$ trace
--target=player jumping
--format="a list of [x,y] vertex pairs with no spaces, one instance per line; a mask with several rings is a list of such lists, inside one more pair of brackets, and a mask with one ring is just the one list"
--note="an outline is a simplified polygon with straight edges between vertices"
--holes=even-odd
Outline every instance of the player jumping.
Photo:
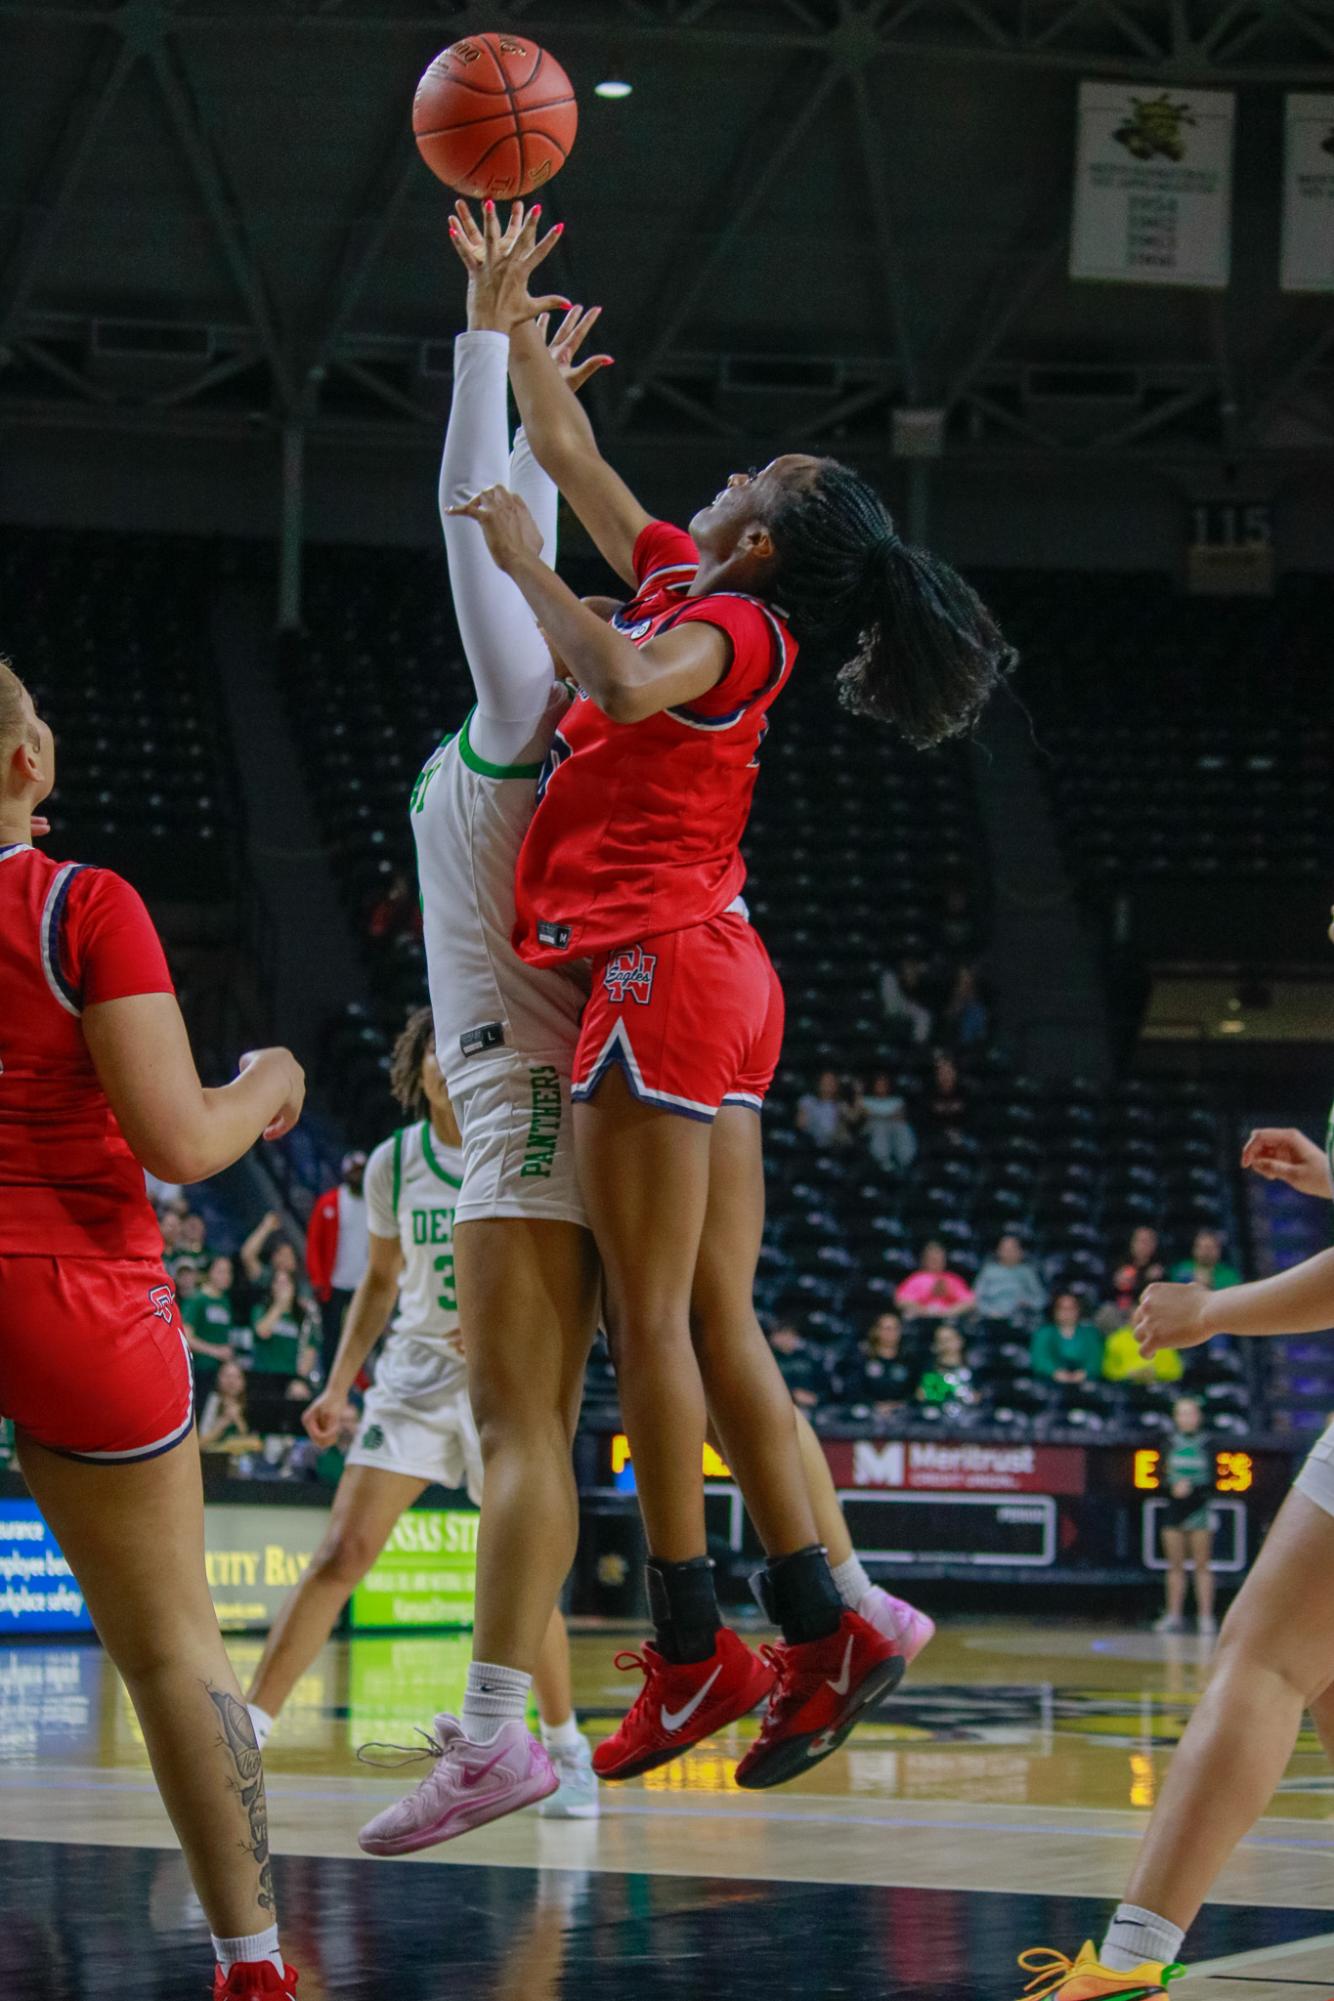
[[240,1076],[223,1090],[201,1087],[160,941],[138,894],[107,869],[50,861],[31,846],[35,810],[54,788],[53,735],[8,662],[0,660],[0,1410],[14,1422],[18,1459],[28,1486],[74,1572],[101,1641],[127,1684],[156,1778],[214,1937],[216,1995],[235,2001],[294,2001],[296,1976],[280,1954],[261,1755],[220,1635],[205,1575],[203,1499],[189,1352],[144,1182],[144,1167],[170,1182],[195,1183],[224,1170],[262,1136],[276,1138],[298,1122],[305,1078],[290,1052],[272,1048],[244,1058]]
[[[379,1557],[398,1519],[432,1483],[466,1490],[481,1507],[483,1470],[459,1329],[453,1246],[455,1210],[464,1173],[459,1133],[437,1060],[431,1010],[413,1012],[392,1051],[390,1089],[413,1122],[373,1150],[364,1175],[371,1237],[369,1265],[351,1301],[325,1390],[301,1414],[307,1432],[322,1447],[335,1441],[349,1392],[398,1305],[333,1502],[327,1534],[272,1628],[247,1699],[261,1750],[289,1693],[328,1639],[347,1599]],[[538,1809],[547,1817],[592,1818],[598,1810],[590,1747],[573,1720],[568,1633],[559,1610],[553,1612],[533,1676],[544,1741],[561,1784]]]
[[[984,607],[947,565],[902,544],[876,494],[835,462],[790,454],[757,473],[737,474],[687,534],[652,519],[601,457],[587,419],[532,327],[527,280],[554,239],[538,243],[530,215],[492,313],[511,338],[511,375],[531,447],[634,596],[606,625],[542,561],[542,538],[521,497],[498,487],[475,495],[458,512],[480,523],[495,564],[516,586],[581,690],[554,734],[516,878],[518,954],[535,970],[592,960],[592,994],[582,1022],[573,1080],[578,1174],[605,1272],[607,1316],[650,1549],[649,1588],[656,1640],[638,1659],[646,1683],[622,1727],[594,1756],[602,1777],[631,1777],[742,1715],[756,1700],[756,1660],[721,1622],[706,1545],[699,1467],[708,1406],[769,1557],[763,1593],[785,1643],[767,1658],[774,1682],[764,1727],[736,1774],[741,1785],[774,1785],[826,1757],[902,1670],[902,1655],[843,1603],[817,1536],[787,1395],[750,1303],[764,1209],[758,1112],[780,1056],[782,991],[739,899],[745,871],[739,853],[769,709],[791,673],[799,639],[821,644],[838,663],[844,699],[928,745],[968,726],[1011,656]],[[474,254],[464,211],[454,225],[456,244]],[[486,206],[486,239],[500,240],[493,206]]]
[[[427,1847],[526,1803],[535,1753],[521,1722],[543,1608],[553,1603],[573,1548],[577,1511],[569,1454],[593,1318],[597,1270],[575,1178],[568,1093],[584,993],[525,965],[513,951],[515,863],[534,808],[540,764],[570,697],[555,681],[551,652],[519,597],[492,565],[478,531],[447,511],[511,468],[507,423],[508,338],[491,324],[494,295],[523,220],[518,209],[503,245],[494,239],[469,256],[469,330],[456,341],[454,394],[440,489],[454,598],[479,701],[464,730],[430,760],[413,793],[413,819],[422,858],[427,941],[439,1047],[451,1046],[465,1161],[465,1201],[472,1186],[478,1213],[456,1227],[456,1248],[472,1390],[487,1399],[491,1445],[507,1463],[511,1528],[492,1537],[496,1484],[487,1461],[478,1593],[503,1612],[506,1593],[519,1604],[478,1627],[463,1716],[436,1718],[437,1766],[410,1795],[363,1831],[364,1846]],[[818,1441],[800,1420],[822,1523],[841,1540],[839,1588],[912,1657],[934,1630],[926,1616],[870,1585],[850,1546]],[[551,1344],[536,1377],[511,1404],[505,1371],[521,1371],[528,1345],[521,1294],[511,1307],[504,1292],[510,1247],[517,1244],[521,1275],[547,1283],[548,1302],[533,1334]],[[521,1480],[526,1439],[539,1497],[570,1485],[564,1545],[538,1536],[528,1565],[522,1539],[533,1523]],[[556,494],[520,438],[511,462],[554,555]],[[596,316],[569,316],[551,345],[577,387],[601,358],[577,368],[574,355]],[[469,1256],[495,1318],[473,1333],[463,1281]],[[563,1253],[544,1274],[542,1231]],[[506,1732],[500,1782],[490,1777],[501,1729]],[[490,1568],[509,1551],[515,1566],[491,1583]],[[592,1293],[586,1298],[583,1254],[591,1260]],[[679,1748],[698,1739],[685,1719]],[[563,1331],[563,1350],[552,1342],[553,1315]]]

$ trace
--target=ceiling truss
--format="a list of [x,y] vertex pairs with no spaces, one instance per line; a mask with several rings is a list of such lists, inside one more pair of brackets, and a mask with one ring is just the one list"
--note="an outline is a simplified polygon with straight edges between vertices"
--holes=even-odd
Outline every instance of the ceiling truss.
[[[712,275],[761,211],[806,133],[833,104],[850,123],[865,173],[871,255],[890,337],[888,357],[843,359],[784,424],[802,443],[841,440],[885,451],[895,404],[943,409],[950,452],[1178,458],[1267,449],[1272,420],[1298,402],[1314,448],[1334,429],[1334,309],[1317,335],[1285,329],[1240,390],[1222,301],[1202,315],[1199,363],[1147,359],[1135,370],[1137,402],[1119,415],[1091,409],[1085,426],[1045,422],[1025,390],[1024,318],[1065,270],[1066,190],[1055,190],[1028,243],[1005,245],[968,325],[942,333],[928,368],[915,327],[895,217],[902,204],[872,122],[868,78],[881,59],[902,52],[1167,79],[1274,80],[1334,88],[1334,0],[753,0],[616,0],[618,41],[688,36],[699,45],[756,45],[792,55],[771,100],[740,138],[722,188],[708,203],[709,251],[674,267],[646,308],[620,395],[599,387],[602,420],[621,436],[679,433],[679,419],[740,445],[764,431],[724,393],[738,357],[701,349],[690,333]],[[0,260],[0,422],[186,429],[272,425],[411,441],[439,415],[422,386],[420,344],[369,332],[373,273],[419,167],[394,120],[376,167],[294,324],[282,324],[244,213],[200,111],[191,59],[198,37],[238,30],[351,35],[380,27],[462,33],[480,17],[468,0],[409,7],[363,0],[279,0],[259,9],[209,0],[127,0],[120,5],[0,0],[0,19],[85,28],[88,52],[80,84],[17,201],[18,222]],[[39,309],[43,264],[132,71],[145,67],[236,299],[236,320],[210,328],[202,366],[164,368],[159,380],[112,386],[91,363],[93,319]],[[606,35],[606,0],[487,0],[486,22],[561,36]],[[235,407],[218,407],[215,393],[227,382],[246,387]]]

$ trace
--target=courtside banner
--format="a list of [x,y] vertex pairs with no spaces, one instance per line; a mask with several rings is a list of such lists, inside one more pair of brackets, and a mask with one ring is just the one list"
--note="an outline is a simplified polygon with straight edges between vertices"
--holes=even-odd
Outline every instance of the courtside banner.
[[1085,82],[1080,87],[1070,270],[1073,279],[1224,289],[1229,280],[1232,166],[1235,98],[1231,92]]
[[1039,1445],[880,1439],[850,1440],[822,1440],[836,1485],[842,1489],[873,1489],[949,1493],[1033,1493],[1053,1495],[1079,1495],[1087,1490],[1087,1460],[1083,1448]]
[[350,1617],[353,1628],[400,1629],[473,1626],[479,1513],[474,1510],[416,1509],[401,1516],[380,1558],[351,1598]]
[[205,1508],[205,1570],[220,1625],[224,1631],[267,1630],[288,1594],[303,1574],[329,1525],[329,1506],[272,1506],[209,1502]]
[[32,1500],[0,1500],[0,1634],[90,1631],[93,1625],[82,1595],[50,1531]]
[[1280,286],[1284,292],[1334,292],[1334,94],[1293,93],[1286,98],[1285,147],[1282,238]]

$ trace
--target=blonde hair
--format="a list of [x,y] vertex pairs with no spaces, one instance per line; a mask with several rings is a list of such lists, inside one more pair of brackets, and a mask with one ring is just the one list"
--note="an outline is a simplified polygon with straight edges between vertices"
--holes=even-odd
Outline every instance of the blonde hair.
[[25,685],[18,676],[8,658],[0,653],[0,749],[8,750],[10,746],[25,738],[36,748],[38,740],[35,730],[24,713]]

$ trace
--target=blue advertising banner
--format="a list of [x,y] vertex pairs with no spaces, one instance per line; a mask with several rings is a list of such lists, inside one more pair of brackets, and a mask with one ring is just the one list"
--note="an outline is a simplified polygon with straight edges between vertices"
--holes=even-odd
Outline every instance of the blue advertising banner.
[[91,1631],[92,1623],[82,1595],[50,1531],[32,1500],[0,1500],[0,1636],[21,1632],[54,1632]]

